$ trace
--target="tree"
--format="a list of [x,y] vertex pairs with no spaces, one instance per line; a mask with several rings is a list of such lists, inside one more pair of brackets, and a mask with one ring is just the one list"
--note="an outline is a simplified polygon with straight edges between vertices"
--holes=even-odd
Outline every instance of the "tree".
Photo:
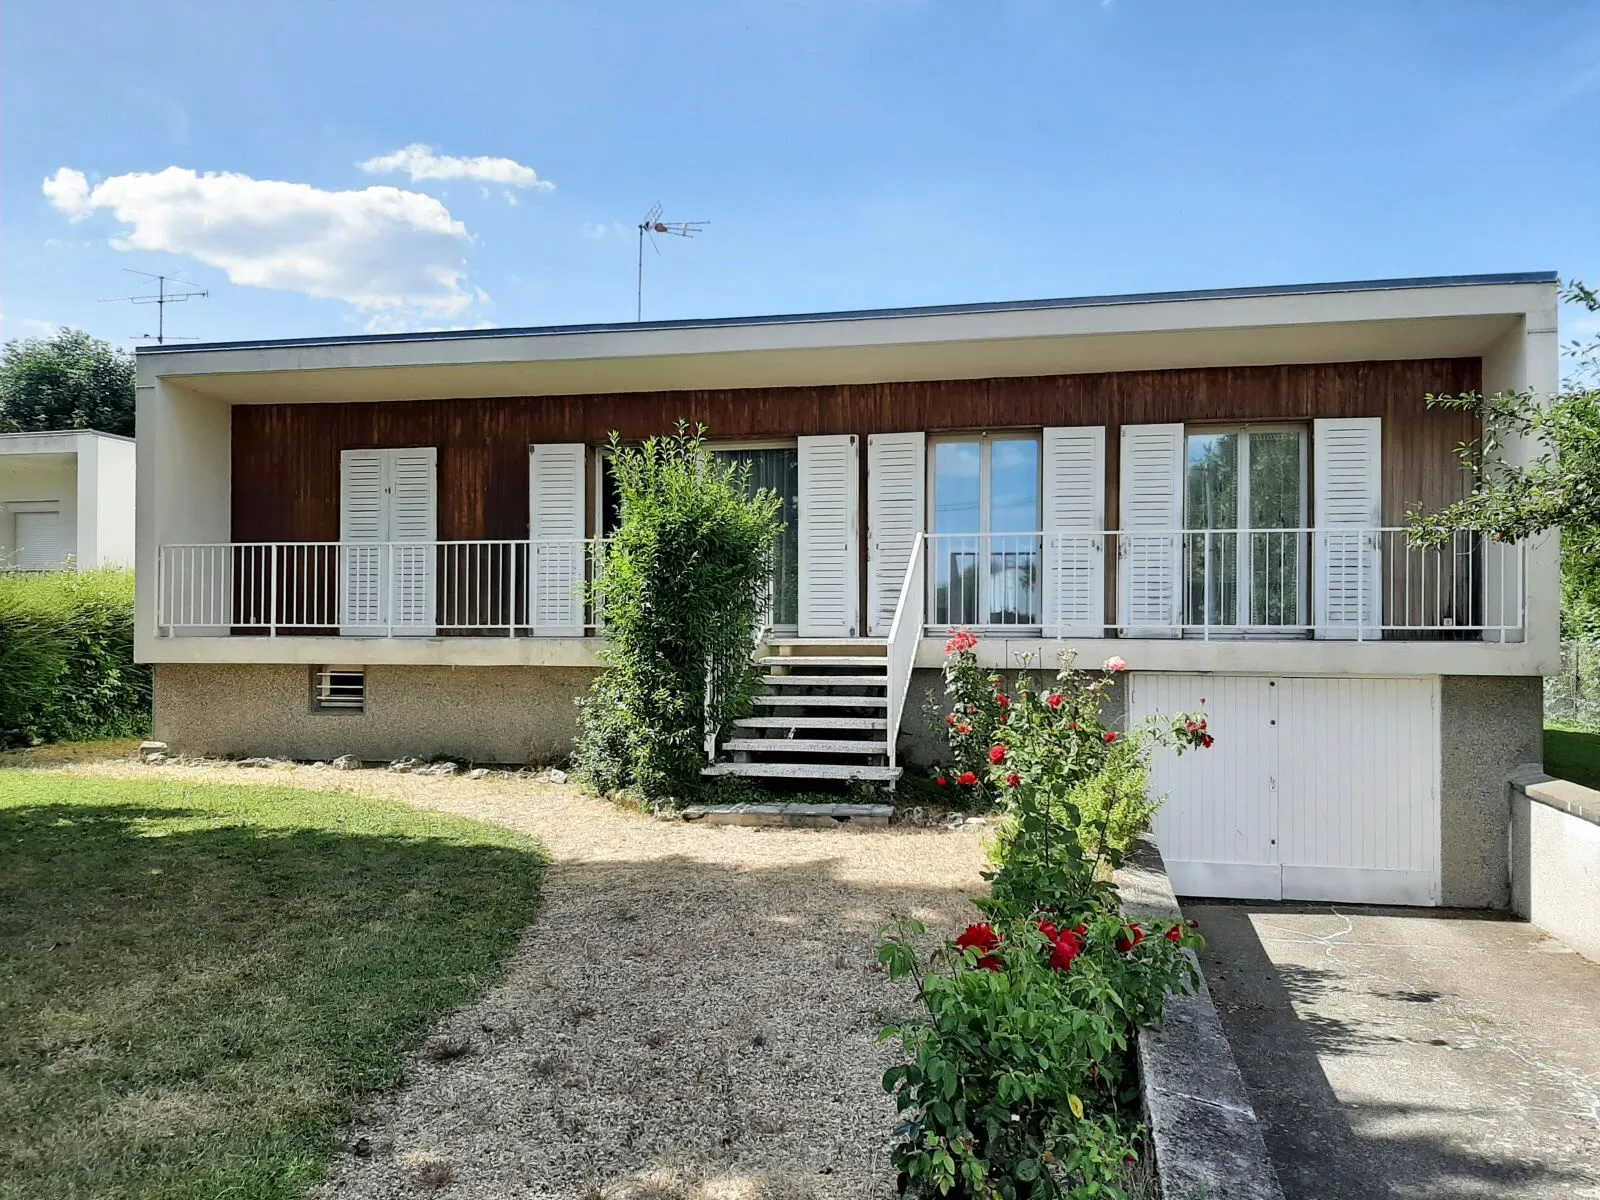
[[52,337],[7,341],[0,362],[0,432],[27,432],[69,429],[91,429],[130,436],[134,434],[135,377],[134,356],[80,330],[62,329]]
[[[1576,363],[1558,393],[1547,400],[1527,391],[1428,397],[1428,405],[1473,412],[1482,420],[1482,437],[1459,448],[1458,454],[1476,480],[1471,495],[1433,514],[1412,513],[1410,527],[1411,540],[1418,545],[1441,546],[1458,530],[1474,531],[1499,541],[1516,541],[1556,529],[1562,531],[1562,636],[1588,639],[1600,636],[1600,334],[1586,342],[1572,341],[1565,351]],[[1600,293],[1576,281],[1563,287],[1562,299],[1600,314]],[[1541,449],[1525,464],[1513,465],[1502,458],[1508,440],[1525,439]]]

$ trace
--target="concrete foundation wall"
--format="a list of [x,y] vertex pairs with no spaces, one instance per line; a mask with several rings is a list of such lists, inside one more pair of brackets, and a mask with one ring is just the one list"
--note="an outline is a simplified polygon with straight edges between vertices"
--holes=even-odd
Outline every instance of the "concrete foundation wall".
[[1515,912],[1590,959],[1600,963],[1600,792],[1529,769],[1513,775],[1510,786],[1512,877],[1512,907]]
[[575,699],[586,692],[596,672],[580,668],[370,666],[366,675],[366,710],[361,713],[319,713],[311,709],[311,668],[301,665],[160,666],[155,669],[154,735],[180,753],[226,756],[266,755],[304,759],[328,759],[347,752],[369,760],[448,755],[481,762],[538,763],[563,759],[570,753],[576,725]]
[[1447,906],[1508,908],[1510,901],[1505,781],[1520,764],[1543,761],[1543,679],[1532,677],[1444,676],[1441,681],[1441,903]]

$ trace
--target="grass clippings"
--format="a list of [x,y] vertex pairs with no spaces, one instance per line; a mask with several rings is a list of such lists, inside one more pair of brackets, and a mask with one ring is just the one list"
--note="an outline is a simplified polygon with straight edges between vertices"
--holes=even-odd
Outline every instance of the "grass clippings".
[[[0,771],[0,1197],[261,1200],[302,1195],[345,1141],[340,1134],[363,1100],[400,1084],[406,1054],[440,1019],[495,984],[536,908],[545,860],[535,840],[507,829],[332,790],[204,782],[121,762],[108,768],[144,777],[115,778],[41,767]],[[446,1054],[438,1059],[448,1071],[462,1058]]]

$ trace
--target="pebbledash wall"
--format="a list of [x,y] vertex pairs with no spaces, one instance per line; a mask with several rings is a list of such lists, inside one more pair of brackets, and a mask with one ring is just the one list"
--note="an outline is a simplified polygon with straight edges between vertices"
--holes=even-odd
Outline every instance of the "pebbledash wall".
[[180,753],[219,756],[268,755],[314,761],[349,753],[370,761],[388,760],[400,755],[458,757],[477,762],[538,764],[562,760],[570,753],[576,724],[576,699],[586,693],[596,671],[579,667],[368,666],[366,670],[366,700],[363,712],[317,712],[312,709],[311,667],[296,664],[230,665],[160,665],[155,668],[154,735]]

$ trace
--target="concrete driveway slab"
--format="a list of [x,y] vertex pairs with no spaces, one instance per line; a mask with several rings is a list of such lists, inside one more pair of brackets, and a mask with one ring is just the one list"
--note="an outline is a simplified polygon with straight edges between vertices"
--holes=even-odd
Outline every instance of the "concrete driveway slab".
[[1515,1198],[1600,1197],[1600,968],[1524,923],[1477,911],[1186,901],[1183,906],[1208,939],[1201,961],[1288,1200]]

